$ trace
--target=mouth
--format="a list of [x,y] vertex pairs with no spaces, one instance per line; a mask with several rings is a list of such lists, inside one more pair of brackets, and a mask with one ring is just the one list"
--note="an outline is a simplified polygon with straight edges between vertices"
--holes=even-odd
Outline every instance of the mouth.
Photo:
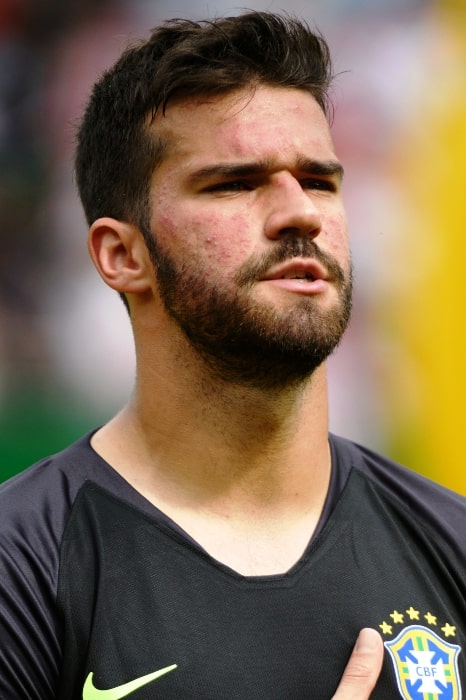
[[303,282],[314,282],[320,280],[328,281],[328,276],[326,270],[316,259],[294,259],[276,266],[267,271],[260,281],[287,280],[297,280]]
[[329,272],[326,267],[315,258],[294,258],[282,263],[278,264],[270,268],[263,274],[259,280],[260,283],[265,283],[272,288],[280,289],[282,292],[308,296],[320,295],[328,292],[329,286],[331,282],[331,277]]
[[289,279],[307,281],[314,281],[316,278],[311,274],[297,274],[295,275],[291,274],[281,275],[280,279]]

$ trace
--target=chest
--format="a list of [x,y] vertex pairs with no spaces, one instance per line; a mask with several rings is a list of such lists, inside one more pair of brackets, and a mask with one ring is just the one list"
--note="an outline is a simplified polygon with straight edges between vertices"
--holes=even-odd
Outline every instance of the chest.
[[454,687],[466,682],[464,658],[465,579],[432,543],[420,533],[410,532],[409,524],[377,516],[377,509],[363,517],[356,515],[350,498],[289,573],[279,576],[245,577],[235,573],[178,536],[131,511],[118,508],[117,504],[94,501],[78,518],[63,547],[60,601],[65,622],[65,656],[61,698],[81,698],[85,680],[91,672],[97,689],[111,689],[176,665],[173,669],[136,688],[135,700],[188,698],[268,700],[330,698],[334,692],[359,630],[366,625],[380,629],[386,644],[386,657],[381,679],[372,697],[380,700],[457,697]]

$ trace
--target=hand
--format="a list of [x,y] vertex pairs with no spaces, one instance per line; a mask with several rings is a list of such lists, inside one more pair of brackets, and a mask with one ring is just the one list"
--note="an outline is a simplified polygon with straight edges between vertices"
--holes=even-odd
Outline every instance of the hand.
[[382,638],[376,630],[365,627],[360,633],[337,690],[331,700],[368,700],[379,676],[382,666],[384,650]]

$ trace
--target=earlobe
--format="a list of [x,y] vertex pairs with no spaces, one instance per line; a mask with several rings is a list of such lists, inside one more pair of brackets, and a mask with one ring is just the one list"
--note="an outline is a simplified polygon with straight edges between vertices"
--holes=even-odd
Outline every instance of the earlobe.
[[105,283],[115,290],[121,293],[133,294],[142,293],[148,290],[150,286],[147,263],[147,250],[142,235],[137,227],[131,224],[108,217],[103,217],[95,221],[90,228],[88,239],[88,250],[96,268]]

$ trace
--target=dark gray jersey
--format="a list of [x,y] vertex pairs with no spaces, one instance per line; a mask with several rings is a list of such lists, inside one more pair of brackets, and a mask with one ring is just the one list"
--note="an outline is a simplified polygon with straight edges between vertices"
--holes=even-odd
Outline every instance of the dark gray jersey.
[[1,700],[86,700],[153,699],[324,700],[334,693],[360,628],[371,625],[381,631],[387,649],[384,668],[373,699],[459,700],[466,683],[466,500],[371,452],[332,435],[332,480],[322,519],[302,558],[284,575],[245,578],[212,558],[175,524],[143,498],[91,449],[88,436],[58,455],[44,460],[0,487],[0,693]]

